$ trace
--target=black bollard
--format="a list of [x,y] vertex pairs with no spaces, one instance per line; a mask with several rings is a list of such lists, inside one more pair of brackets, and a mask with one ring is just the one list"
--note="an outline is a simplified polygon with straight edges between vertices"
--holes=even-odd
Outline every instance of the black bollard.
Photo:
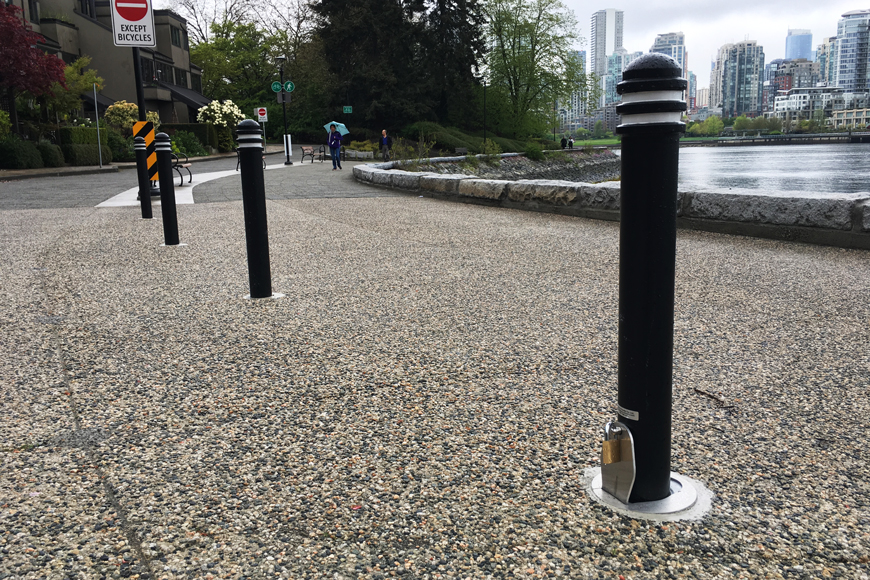
[[134,137],[134,147],[136,159],[139,190],[139,195],[142,219],[153,219],[150,194],[151,184],[148,174],[147,161],[147,146],[143,137]]
[[635,476],[628,503],[658,501],[671,495],[671,431],[677,190],[680,135],[686,130],[680,115],[687,109],[681,93],[688,87],[676,62],[664,55],[653,52],[634,60],[625,70],[617,89],[623,100],[616,108],[622,122],[616,130],[621,136],[621,201],[619,286],[618,365],[618,413],[622,424],[630,431],[634,446]]
[[161,132],[155,136],[158,174],[161,194],[161,214],[162,212],[165,246],[179,245],[179,240],[173,176],[171,140],[167,134]]
[[266,298],[272,296],[264,177],[262,133],[258,123],[252,120],[244,120],[237,126],[240,173],[242,188],[250,289],[250,298]]

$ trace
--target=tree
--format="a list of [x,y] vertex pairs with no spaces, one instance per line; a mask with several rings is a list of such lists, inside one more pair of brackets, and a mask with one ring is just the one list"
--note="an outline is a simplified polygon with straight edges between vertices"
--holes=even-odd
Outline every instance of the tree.
[[[483,32],[484,18],[479,0],[429,0],[430,6],[426,21],[426,41],[424,45],[427,61],[431,64],[428,69],[431,93],[435,96],[434,108],[437,118],[445,125],[450,118],[459,120],[474,102],[472,95],[475,82],[474,71],[478,68],[484,52]],[[473,107],[474,115],[479,109]]]
[[269,87],[277,70],[270,49],[272,42],[270,38],[252,22],[225,22],[213,24],[211,28],[211,40],[194,45],[190,50],[191,61],[203,68],[203,93],[216,100],[233,100],[245,113],[250,114],[254,107],[273,102],[274,96]]
[[560,0],[487,0],[485,6],[489,50],[488,65],[493,88],[504,92],[510,107],[512,133],[517,136],[539,132],[546,123],[546,117],[555,99],[566,97],[589,84],[583,65],[572,45],[583,42],[576,30],[576,21],[573,15]]
[[605,133],[605,129],[604,122],[600,120],[595,122],[593,129],[593,138],[598,139],[604,138]]
[[49,94],[52,88],[52,83],[57,82],[61,87],[65,87],[64,64],[60,58],[47,54],[36,48],[36,44],[41,40],[41,36],[33,32],[29,24],[23,20],[21,9],[11,4],[0,4],[0,37],[4,40],[0,45],[0,87],[6,88],[11,104],[11,114],[13,130],[18,131],[17,114],[14,103],[16,93],[25,91],[36,97]]
[[424,59],[420,42],[425,30],[423,0],[322,0],[312,6],[318,17],[316,32],[324,46],[324,52],[329,71],[335,79],[330,91],[329,110],[338,116],[342,104],[354,106],[354,118],[366,123],[369,127],[392,128],[420,120],[432,119],[433,113],[433,97],[428,93],[427,70],[432,64]]
[[95,70],[86,68],[91,62],[91,57],[83,56],[64,68],[65,87],[56,81],[52,85],[51,94],[46,101],[47,105],[55,111],[65,116],[71,111],[82,109],[81,94],[92,93],[94,83],[101,89],[104,82],[103,78],[98,76]]
[[733,126],[733,131],[747,131],[752,129],[752,121],[744,115],[742,115],[735,119]]
[[724,127],[724,122],[720,117],[716,116],[710,116],[704,121],[703,126],[703,130],[705,135],[710,136],[717,136],[723,131]]
[[188,25],[187,29],[193,44],[208,43],[211,39],[212,27],[216,25],[223,26],[229,23],[245,23],[254,21],[254,15],[264,11],[264,3],[258,0],[171,0],[170,7],[173,11],[182,16],[187,20]]

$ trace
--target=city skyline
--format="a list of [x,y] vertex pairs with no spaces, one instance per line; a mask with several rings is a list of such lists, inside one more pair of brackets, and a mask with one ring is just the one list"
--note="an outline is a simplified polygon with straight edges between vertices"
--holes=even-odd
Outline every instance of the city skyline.
[[684,32],[686,40],[686,49],[690,55],[689,69],[697,75],[698,88],[709,88],[711,63],[722,45],[749,40],[753,40],[763,47],[766,61],[785,58],[786,40],[789,29],[809,29],[813,35],[813,50],[827,37],[836,35],[837,23],[845,12],[866,8],[860,2],[835,0],[824,5],[806,0],[768,0],[763,3],[747,0],[733,0],[727,3],[698,2],[687,5],[659,0],[644,0],[604,1],[597,5],[577,0],[563,0],[574,13],[582,36],[586,41],[587,50],[590,41],[589,20],[595,11],[613,8],[624,12],[623,46],[628,52],[639,51],[648,52],[658,35],[673,32]]

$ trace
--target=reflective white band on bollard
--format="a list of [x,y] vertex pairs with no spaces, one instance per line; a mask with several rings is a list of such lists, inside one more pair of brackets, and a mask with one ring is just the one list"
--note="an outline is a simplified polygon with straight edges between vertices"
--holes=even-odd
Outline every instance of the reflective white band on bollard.
[[627,114],[622,114],[622,125],[639,124],[666,123],[671,122],[680,122],[682,114],[681,112],[663,112],[659,113],[653,113],[637,114],[633,115]]

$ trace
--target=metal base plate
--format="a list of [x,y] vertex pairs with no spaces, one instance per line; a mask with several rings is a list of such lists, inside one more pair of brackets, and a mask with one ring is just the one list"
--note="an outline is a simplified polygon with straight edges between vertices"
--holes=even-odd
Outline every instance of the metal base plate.
[[159,245],[161,246],[159,247],[181,247],[189,245],[185,243],[173,244],[175,245],[166,246],[168,245],[164,243]]
[[663,521],[668,521],[688,519],[699,519],[708,512],[711,506],[712,495],[701,483],[676,473],[671,472],[671,495],[661,500],[648,502],[624,503],[602,489],[602,480],[600,468],[587,469],[588,484],[587,489],[591,497],[596,501],[630,517]]
[[277,293],[273,293],[271,296],[262,298],[256,298],[252,299],[250,294],[243,296],[243,299],[247,300],[251,300],[274,299],[279,299],[285,297],[285,294]]

